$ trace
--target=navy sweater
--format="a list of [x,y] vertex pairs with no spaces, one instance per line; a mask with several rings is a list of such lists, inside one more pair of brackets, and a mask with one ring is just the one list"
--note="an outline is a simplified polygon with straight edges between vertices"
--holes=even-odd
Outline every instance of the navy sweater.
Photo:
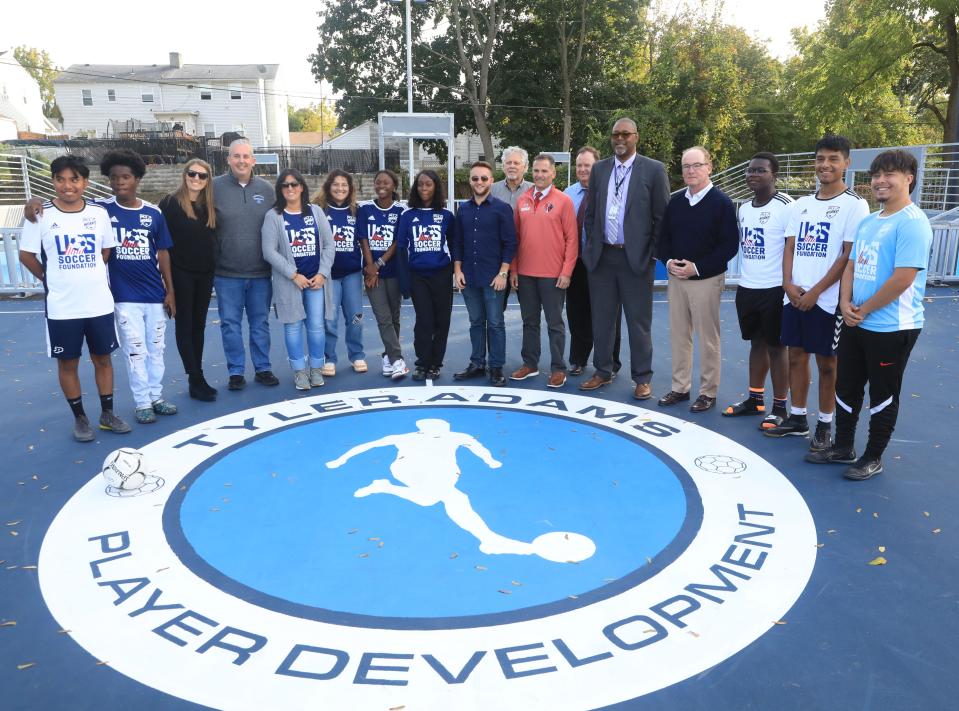
[[657,256],[664,264],[670,259],[692,260],[699,272],[699,276],[694,276],[689,279],[705,279],[725,273],[729,260],[736,255],[738,248],[738,226],[735,206],[727,195],[714,185],[696,206],[690,206],[684,190],[675,193],[667,205],[659,238],[657,242]]

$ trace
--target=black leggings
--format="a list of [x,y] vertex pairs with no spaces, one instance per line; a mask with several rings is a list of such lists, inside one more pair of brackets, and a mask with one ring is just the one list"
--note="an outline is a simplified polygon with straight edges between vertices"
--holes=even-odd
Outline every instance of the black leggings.
[[214,277],[213,273],[194,273],[172,268],[172,276],[175,296],[176,310],[175,324],[176,328],[176,342],[186,375],[199,375],[202,371],[202,360],[206,320],[212,293]]
[[416,358],[416,366],[426,369],[442,367],[445,354],[450,326],[453,300],[452,275],[452,264],[435,271],[424,274],[411,272],[411,292],[415,313],[414,336],[414,347]]
[[869,382],[870,408],[869,434],[864,456],[879,459],[887,446],[897,421],[903,374],[911,352],[920,333],[919,329],[890,332],[877,332],[866,330],[860,326],[852,328],[843,324],[838,351],[838,370],[836,388],[836,446],[852,448],[859,413],[863,405],[865,384]]

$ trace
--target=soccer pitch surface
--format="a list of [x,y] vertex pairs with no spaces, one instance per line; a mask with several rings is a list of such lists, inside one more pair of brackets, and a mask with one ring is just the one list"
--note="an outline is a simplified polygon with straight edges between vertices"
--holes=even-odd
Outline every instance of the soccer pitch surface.
[[[580,393],[575,377],[559,390],[545,388],[546,374],[499,389],[482,380],[452,381],[469,360],[468,318],[457,296],[443,376],[435,383],[391,382],[379,374],[379,338],[368,307],[364,327],[370,373],[356,375],[340,353],[339,373],[308,393],[294,391],[279,324],[272,318],[272,360],[280,387],[249,383],[243,392],[229,392],[215,308],[207,325],[206,375],[220,393],[215,404],[189,400],[169,325],[164,396],[181,412],[122,436],[101,432],[93,444],[76,444],[53,364],[44,354],[42,301],[0,301],[4,463],[0,469],[0,672],[4,709],[584,709],[941,710],[957,708],[959,659],[959,490],[955,485],[959,291],[942,287],[927,290],[926,324],[905,374],[899,421],[880,476],[866,482],[845,481],[841,469],[804,463],[808,439],[763,437],[754,418],[724,418],[719,412],[745,395],[747,346],[740,338],[731,291],[723,295],[723,380],[716,409],[694,416],[685,404],[660,409],[654,401],[669,389],[668,313],[662,291],[654,303],[654,400],[635,402],[627,373],[595,393]],[[99,472],[103,459],[118,446],[144,450],[152,484],[129,495],[111,495]],[[507,311],[507,373],[519,365],[521,326],[517,305]],[[114,358],[117,412],[133,422],[133,407],[120,356]],[[87,413],[98,414],[90,362],[80,362]],[[402,325],[405,354],[412,365],[412,307],[405,305]],[[861,418],[857,444],[865,443],[866,422]]]

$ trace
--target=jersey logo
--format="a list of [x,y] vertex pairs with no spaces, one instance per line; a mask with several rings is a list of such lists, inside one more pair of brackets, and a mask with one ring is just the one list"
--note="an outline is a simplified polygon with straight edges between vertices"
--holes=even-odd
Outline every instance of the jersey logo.
[[830,222],[800,222],[799,232],[796,243],[796,256],[801,256],[819,258],[826,258],[829,245]]
[[840,206],[830,206],[827,210],[826,215],[827,219],[833,219],[840,211]]
[[767,211],[760,212],[759,223],[761,225],[765,225],[769,220],[771,216],[771,212]]
[[315,220],[313,216],[307,216],[303,218],[303,221],[306,226],[312,226],[315,224]]
[[413,235],[414,239],[413,244],[415,252],[431,252],[440,251],[442,247],[442,231],[440,225],[431,224],[417,227],[413,229]]
[[95,252],[96,236],[92,234],[83,234],[79,235],[57,235],[54,237],[58,255],[65,256],[87,254],[92,254]]
[[97,221],[95,217],[83,217],[83,223],[84,229],[96,229]]
[[333,235],[335,250],[338,252],[350,252],[354,251],[354,243],[355,233],[353,227],[345,226],[341,226],[336,228]]
[[872,282],[876,281],[878,268],[880,241],[874,241],[868,242],[861,240],[856,243],[856,257],[854,271],[854,278],[859,280]]
[[265,201],[265,197],[262,195],[258,194],[254,194],[252,197],[255,203],[260,204],[261,204]]
[[139,218],[141,227],[148,228],[152,226],[153,222],[153,218],[151,215],[144,213],[140,213]]

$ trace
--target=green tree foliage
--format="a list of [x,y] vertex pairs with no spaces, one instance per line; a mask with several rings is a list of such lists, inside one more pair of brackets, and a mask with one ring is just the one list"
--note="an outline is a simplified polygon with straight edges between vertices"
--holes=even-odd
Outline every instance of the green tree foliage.
[[328,136],[332,136],[335,132],[338,121],[334,102],[324,102],[318,104],[312,102],[309,106],[296,109],[288,105],[288,115],[289,131],[294,132],[319,132],[324,133]]
[[43,112],[46,117],[62,120],[62,115],[56,104],[53,82],[60,69],[54,65],[46,51],[24,46],[17,46],[13,51],[15,58],[23,67],[38,83],[43,104]]

